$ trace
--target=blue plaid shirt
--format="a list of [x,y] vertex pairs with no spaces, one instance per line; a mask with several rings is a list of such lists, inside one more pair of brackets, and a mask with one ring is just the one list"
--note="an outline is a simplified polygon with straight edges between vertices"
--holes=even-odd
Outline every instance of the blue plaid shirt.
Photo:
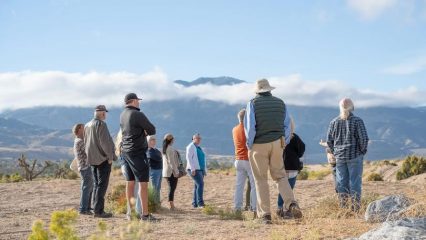
[[339,117],[332,120],[329,126],[327,137],[327,144],[331,151],[335,156],[337,161],[345,161],[353,159],[366,154],[369,139],[367,133],[363,120],[360,118],[351,114],[347,120],[344,120]]

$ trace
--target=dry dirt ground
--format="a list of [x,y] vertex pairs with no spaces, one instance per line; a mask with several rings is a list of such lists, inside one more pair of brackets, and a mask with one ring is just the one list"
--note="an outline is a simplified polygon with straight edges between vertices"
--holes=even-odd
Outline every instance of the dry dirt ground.
[[[325,180],[313,180],[297,181],[295,193],[305,216],[301,221],[289,220],[284,221],[275,219],[273,225],[266,226],[252,220],[222,220],[216,215],[205,215],[198,209],[192,209],[191,204],[193,183],[189,177],[182,177],[179,181],[175,196],[176,206],[179,210],[174,212],[169,211],[166,207],[167,182],[163,180],[162,187],[162,209],[155,215],[163,220],[158,223],[153,223],[149,225],[150,230],[144,235],[144,239],[298,239],[340,239],[358,236],[364,232],[377,226],[363,222],[362,216],[336,219],[332,217],[318,218],[310,217],[310,212],[320,199],[334,194],[333,182],[329,179]],[[10,183],[0,184],[0,239],[26,239],[30,233],[31,227],[34,220],[41,219],[48,222],[51,214],[54,210],[77,209],[79,201],[79,180],[38,180],[32,182]],[[232,207],[235,177],[230,175],[212,173],[205,178],[205,202],[218,208]],[[365,182],[363,184],[363,194],[377,193],[382,196],[401,193],[419,198],[426,196],[426,182],[413,184],[404,182]],[[84,239],[93,234],[99,220],[89,216],[79,216],[76,227],[79,236]],[[112,218],[105,220],[112,235],[116,237],[127,222],[124,215],[116,215]],[[276,189],[272,181],[270,182],[272,210],[276,205]],[[117,174],[112,174],[110,185],[124,184],[124,180]]]

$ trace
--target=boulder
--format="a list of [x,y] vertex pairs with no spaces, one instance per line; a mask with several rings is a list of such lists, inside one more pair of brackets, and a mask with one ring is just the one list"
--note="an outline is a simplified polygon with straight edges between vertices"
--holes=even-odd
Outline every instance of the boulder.
[[400,213],[410,206],[410,200],[403,195],[391,195],[375,201],[370,203],[367,208],[365,214],[365,220],[368,222],[382,222],[392,220],[396,220],[400,218]]
[[426,216],[421,218],[406,218],[394,221],[385,222],[378,228],[365,233],[358,238],[358,240],[378,240],[384,239],[407,240],[414,240],[426,239]]

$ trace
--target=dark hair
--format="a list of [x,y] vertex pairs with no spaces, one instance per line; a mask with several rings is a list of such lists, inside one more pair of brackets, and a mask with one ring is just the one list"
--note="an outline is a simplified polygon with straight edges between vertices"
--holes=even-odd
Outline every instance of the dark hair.
[[172,139],[164,139],[163,142],[163,146],[162,150],[163,154],[166,154],[167,147],[170,145],[174,138],[170,138]]

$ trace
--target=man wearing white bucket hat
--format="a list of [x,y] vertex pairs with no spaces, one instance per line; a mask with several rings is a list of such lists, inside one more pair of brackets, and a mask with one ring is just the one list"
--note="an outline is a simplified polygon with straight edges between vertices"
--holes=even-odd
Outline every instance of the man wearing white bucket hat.
[[284,149],[290,140],[290,118],[286,106],[282,100],[276,97],[272,96],[271,91],[275,88],[270,85],[267,79],[261,79],[256,82],[255,92],[257,96],[248,102],[244,122],[245,130],[249,152],[249,159],[252,169],[255,181],[257,200],[257,214],[265,224],[271,224],[270,198],[268,180],[267,174],[269,169],[272,179],[277,183],[279,192],[284,199],[286,209],[292,214],[294,218],[302,218],[302,213],[294,197],[293,191],[290,187],[282,158]]

